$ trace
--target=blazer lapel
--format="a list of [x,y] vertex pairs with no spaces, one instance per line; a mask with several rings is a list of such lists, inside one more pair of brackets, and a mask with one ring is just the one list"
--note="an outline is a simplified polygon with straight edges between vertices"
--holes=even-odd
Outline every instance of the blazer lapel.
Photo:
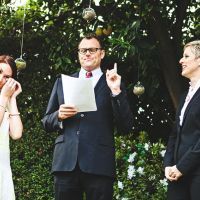
[[177,125],[177,129],[179,133],[180,127],[180,117],[181,111],[185,101],[185,98],[187,94],[187,92],[185,92],[180,99],[180,102],[177,109],[176,114],[176,118],[177,124],[176,122]]
[[99,91],[103,90],[101,89],[104,88],[106,85],[107,87],[107,84],[105,74],[103,74],[100,78],[96,85],[94,89],[96,95]]
[[200,88],[199,88],[194,95],[190,101],[187,107],[186,108],[183,119],[183,124],[184,122],[184,121],[187,115],[189,110],[190,110],[191,107],[193,102],[197,99],[200,98]]
[[187,93],[186,91],[182,96],[178,107],[177,110],[177,116],[179,116],[181,112],[181,110],[184,104]]
[[79,72],[76,72],[70,76],[78,78],[79,76]]

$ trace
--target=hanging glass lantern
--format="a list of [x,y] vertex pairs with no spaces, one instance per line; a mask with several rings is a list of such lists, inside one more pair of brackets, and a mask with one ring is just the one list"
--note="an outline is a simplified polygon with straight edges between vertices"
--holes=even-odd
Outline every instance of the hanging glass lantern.
[[19,59],[18,57],[15,61],[17,69],[18,70],[20,70],[18,71],[22,70],[26,68],[26,62],[21,56]]
[[83,11],[82,17],[88,22],[89,22],[94,19],[96,18],[96,14],[94,10],[95,9],[93,9],[89,7],[90,8],[85,8]]
[[144,87],[140,82],[139,80],[134,87],[133,89],[133,93],[139,97],[141,95],[145,92],[145,88]]
[[91,8],[91,0],[90,0],[89,5],[89,7],[84,9],[82,14],[83,20],[84,18],[87,22],[91,22],[90,21],[96,18],[96,14],[94,9]]
[[23,43],[24,31],[25,17],[25,13],[26,15],[25,11],[26,7],[24,5],[24,13],[22,23],[22,28],[21,41],[21,45],[20,43],[21,49],[21,56],[15,60],[16,66],[18,71],[22,70],[26,68],[26,61],[22,58],[23,50]]

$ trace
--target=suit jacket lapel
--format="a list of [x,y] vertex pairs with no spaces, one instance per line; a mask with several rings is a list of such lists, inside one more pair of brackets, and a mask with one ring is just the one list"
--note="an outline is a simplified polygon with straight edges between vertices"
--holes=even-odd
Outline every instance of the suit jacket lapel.
[[187,92],[185,92],[180,99],[180,103],[179,103],[176,114],[176,121],[177,123],[176,124],[178,132],[179,132],[180,128],[180,117],[181,111],[185,101],[185,98],[187,94]]
[[180,99],[180,102],[177,109],[176,116],[176,121],[179,122],[180,121],[179,117],[181,113],[182,108],[184,104],[187,93],[188,92],[185,92]]
[[103,87],[107,86],[106,79],[106,77],[104,73],[100,78],[96,85],[94,89],[96,95],[99,91],[101,91]]
[[187,106],[185,111],[183,119],[183,124],[184,122],[184,121],[188,113],[188,112],[190,109],[194,101],[198,98],[199,98],[200,94],[200,88],[199,88],[194,95]]
[[78,79],[79,75],[79,72],[76,72],[70,76],[75,77],[77,77]]

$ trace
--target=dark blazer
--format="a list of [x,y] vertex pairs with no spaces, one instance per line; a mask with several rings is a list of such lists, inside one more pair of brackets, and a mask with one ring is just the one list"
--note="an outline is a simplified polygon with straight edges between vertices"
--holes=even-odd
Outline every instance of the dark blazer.
[[[80,169],[85,172],[93,174],[104,175],[114,177],[115,175],[115,156],[114,133],[114,123],[116,123],[120,129],[120,133],[128,133],[132,129],[133,117],[129,106],[124,88],[122,88],[122,92],[118,96],[113,97],[109,88],[107,85],[105,76],[103,73],[95,88],[95,94],[97,107],[97,111],[79,113],[72,117],[64,120],[61,124],[58,119],[58,111],[60,104],[64,103],[62,84],[61,78],[58,78],[55,83],[53,88],[45,115],[42,120],[44,128],[48,132],[59,131],[60,135],[56,138],[52,167],[52,172],[61,171],[72,171],[75,167],[77,162],[78,162]],[[78,77],[78,73],[71,76]]]
[[178,170],[184,175],[190,174],[196,174],[200,175],[200,87],[190,101],[185,111],[182,126],[179,125],[179,118],[181,110],[183,106],[186,95],[186,93],[182,98],[179,106],[177,110],[176,118],[176,122],[174,126],[173,130],[169,138],[167,148],[164,159],[164,166],[170,166],[177,165]]

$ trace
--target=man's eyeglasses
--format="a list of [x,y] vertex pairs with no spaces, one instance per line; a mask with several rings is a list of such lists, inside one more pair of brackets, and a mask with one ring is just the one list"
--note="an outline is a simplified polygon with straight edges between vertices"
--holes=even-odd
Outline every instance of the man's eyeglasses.
[[87,52],[88,50],[90,54],[95,54],[97,51],[103,49],[101,48],[81,48],[77,50],[79,51],[78,52],[83,55],[85,55]]

